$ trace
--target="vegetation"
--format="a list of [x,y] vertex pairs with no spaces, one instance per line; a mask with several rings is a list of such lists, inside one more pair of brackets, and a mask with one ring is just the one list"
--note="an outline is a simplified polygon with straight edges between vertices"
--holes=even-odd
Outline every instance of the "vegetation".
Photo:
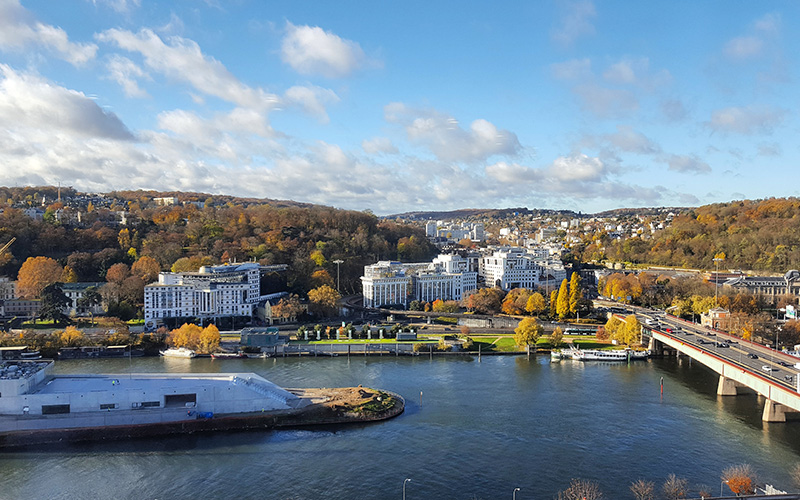
[[170,331],[167,337],[167,343],[172,346],[189,348],[201,354],[210,354],[219,350],[220,340],[220,333],[216,326],[212,324],[204,328],[193,324],[184,324],[180,328]]
[[543,331],[543,327],[538,322],[535,318],[524,318],[519,323],[519,324],[515,330],[514,340],[517,346],[524,347],[532,344],[536,344]]
[[662,486],[662,492],[666,500],[678,500],[686,497],[688,488],[688,482],[686,479],[677,477],[674,473],[670,473]]
[[754,494],[757,478],[754,469],[748,464],[741,464],[728,467],[721,473],[721,479],[736,496],[745,495]]
[[635,482],[631,484],[630,489],[634,496],[635,500],[654,500],[654,483],[640,479]]
[[567,489],[559,492],[556,497],[557,500],[599,500],[603,498],[603,495],[597,482],[578,479],[572,479],[570,485]]

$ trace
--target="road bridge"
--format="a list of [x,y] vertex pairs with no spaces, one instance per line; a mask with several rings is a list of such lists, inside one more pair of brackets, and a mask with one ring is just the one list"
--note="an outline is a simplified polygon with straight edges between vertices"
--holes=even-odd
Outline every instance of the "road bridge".
[[650,337],[650,347],[653,352],[663,352],[665,346],[702,364],[719,374],[717,394],[721,396],[734,396],[739,394],[739,389],[745,387],[766,398],[761,420],[768,422],[786,422],[786,412],[800,412],[800,359],[764,346],[731,336],[723,332],[657,312],[637,308],[635,312],[643,326],[643,335]]

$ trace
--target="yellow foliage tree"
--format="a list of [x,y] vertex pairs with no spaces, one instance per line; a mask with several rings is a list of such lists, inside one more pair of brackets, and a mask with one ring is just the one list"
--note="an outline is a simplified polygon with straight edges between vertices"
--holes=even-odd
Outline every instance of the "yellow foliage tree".
[[535,318],[524,318],[519,323],[515,331],[514,339],[517,345],[521,347],[534,344],[534,346],[543,332],[543,328]]
[[62,276],[63,269],[59,263],[53,259],[46,257],[39,256],[37,257],[29,257],[22,265],[18,274],[18,289],[21,297],[32,299],[38,298],[42,290],[49,285],[59,282]]
[[64,331],[57,332],[60,343],[64,346],[69,347],[79,346],[83,344],[85,339],[84,333],[73,326],[67,326]]
[[215,352],[219,350],[221,336],[218,329],[213,323],[204,328],[199,336],[198,346],[196,350],[197,352],[206,354]]
[[327,285],[323,285],[307,292],[311,308],[315,311],[324,315],[328,315],[334,312],[341,295],[333,288]]

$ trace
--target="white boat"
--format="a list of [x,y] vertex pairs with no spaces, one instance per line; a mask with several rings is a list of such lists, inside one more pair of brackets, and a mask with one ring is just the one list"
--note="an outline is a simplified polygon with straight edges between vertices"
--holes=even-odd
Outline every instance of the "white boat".
[[571,359],[583,361],[626,361],[629,359],[646,359],[649,355],[649,351],[635,351],[630,349],[618,350],[600,350],[578,349],[574,349],[570,351]]
[[184,347],[179,348],[171,348],[164,350],[160,351],[160,354],[165,357],[190,358],[196,357],[195,351]]

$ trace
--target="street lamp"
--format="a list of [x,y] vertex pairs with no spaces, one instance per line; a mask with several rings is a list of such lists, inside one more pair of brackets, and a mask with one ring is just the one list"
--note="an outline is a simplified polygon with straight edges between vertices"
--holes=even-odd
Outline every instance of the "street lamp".
[[717,299],[718,295],[718,289],[719,273],[718,268],[719,270],[719,262],[723,261],[725,259],[718,257],[714,257],[713,260],[715,263],[716,270],[715,275],[715,307],[719,306],[718,305]]
[[403,483],[403,500],[405,500],[406,496],[405,497],[406,483],[411,481],[411,479],[410,478],[406,478]]
[[521,490],[518,487],[513,490],[512,499],[513,500],[517,499],[516,498],[516,492]]
[[337,266],[337,292],[340,292],[340,284],[339,280],[340,274],[340,264],[344,262],[343,261],[338,259],[331,262],[335,263]]

